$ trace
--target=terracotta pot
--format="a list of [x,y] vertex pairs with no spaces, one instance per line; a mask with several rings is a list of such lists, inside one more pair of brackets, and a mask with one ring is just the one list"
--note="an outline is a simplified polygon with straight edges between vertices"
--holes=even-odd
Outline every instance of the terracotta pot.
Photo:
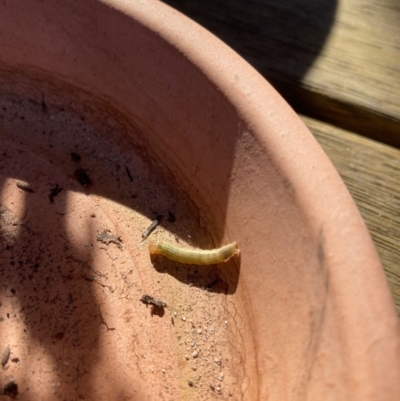
[[[0,5],[1,153],[1,247],[0,352],[2,356],[1,389],[21,400],[91,399],[96,400],[197,400],[216,399],[249,400],[396,399],[400,391],[399,324],[380,262],[362,219],[339,176],[306,127],[267,82],[229,48],[196,24],[159,2],[151,1],[13,1]],[[242,254],[221,265],[189,266],[149,256],[147,241],[158,238],[207,249],[237,240]],[[158,227],[144,240],[141,233],[160,215]],[[158,305],[147,305],[143,294],[155,298]]]

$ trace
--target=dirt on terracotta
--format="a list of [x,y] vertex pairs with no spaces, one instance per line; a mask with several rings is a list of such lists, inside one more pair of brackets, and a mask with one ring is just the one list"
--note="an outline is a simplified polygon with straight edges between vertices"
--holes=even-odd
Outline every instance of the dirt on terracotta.
[[[177,186],[169,174],[154,163],[140,144],[138,133],[108,106],[99,106],[83,96],[81,103],[55,86],[42,87],[30,82],[18,94],[3,89],[0,100],[0,355],[0,390],[3,395],[21,400],[142,400],[149,399],[242,400],[244,348],[238,339],[236,317],[227,306],[233,289],[223,270],[233,266],[209,266],[201,267],[181,265],[160,257],[151,260],[148,251],[148,240],[164,239],[183,245],[213,249],[212,237],[201,221],[199,212],[191,201]],[[159,223],[145,239],[142,235],[156,219]]]

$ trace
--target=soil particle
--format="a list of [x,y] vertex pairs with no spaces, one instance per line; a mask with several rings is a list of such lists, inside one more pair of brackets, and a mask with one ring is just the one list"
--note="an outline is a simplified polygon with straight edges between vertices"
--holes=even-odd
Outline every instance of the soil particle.
[[74,173],[74,176],[77,181],[84,187],[88,187],[91,183],[91,180],[85,170],[81,169],[77,169]]
[[104,243],[107,245],[111,244],[109,243],[113,243],[119,248],[121,248],[122,242],[121,237],[117,235],[109,233],[108,231],[104,231],[97,237],[97,241]]

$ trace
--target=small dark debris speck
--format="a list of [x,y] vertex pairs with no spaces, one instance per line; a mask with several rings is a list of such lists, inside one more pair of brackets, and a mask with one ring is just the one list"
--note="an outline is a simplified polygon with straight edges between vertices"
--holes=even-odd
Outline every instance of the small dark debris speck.
[[193,385],[195,384],[191,381],[188,381],[188,385],[191,387],[195,386]]
[[167,221],[173,223],[177,220],[176,219],[174,213],[170,211],[168,211],[168,217]]
[[212,384],[210,384],[210,389],[213,391],[215,391],[215,386]]
[[76,162],[80,162],[81,160],[81,156],[75,152],[71,152],[70,155],[72,161]]
[[31,188],[30,189],[29,185],[19,182],[15,184],[17,185],[17,187],[23,191],[24,191],[28,193],[32,193],[36,192]]
[[142,238],[145,239],[149,236],[160,223],[162,219],[162,216],[160,215],[154,220],[153,220],[149,227],[145,230],[144,230],[142,234]]
[[58,333],[53,337],[58,340],[62,340],[64,337],[65,336],[63,332],[60,332]]
[[74,172],[74,176],[77,181],[84,187],[86,187],[90,185],[91,183],[91,181],[86,172],[82,169],[78,169]]
[[125,169],[129,179],[132,183],[133,179],[133,178],[129,169],[126,165],[125,168]]
[[19,363],[20,361],[20,359],[16,357],[14,359],[13,357],[11,361],[14,363]]
[[47,106],[44,95],[42,98],[41,104],[42,110],[43,113],[47,113],[48,109]]
[[16,398],[18,395],[18,386],[16,382],[14,381],[9,381],[11,382],[7,383],[1,391],[0,394],[9,396],[12,398]]
[[56,184],[56,186],[50,190],[49,198],[50,202],[50,203],[54,203],[54,198],[59,195],[62,191],[63,189]]

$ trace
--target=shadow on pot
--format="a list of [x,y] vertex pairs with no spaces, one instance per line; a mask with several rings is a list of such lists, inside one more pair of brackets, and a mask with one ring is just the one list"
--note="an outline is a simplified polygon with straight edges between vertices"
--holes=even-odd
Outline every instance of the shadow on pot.
[[201,289],[213,292],[227,294],[232,294],[237,287],[239,278],[239,270],[238,265],[239,259],[234,260],[233,258],[223,264],[203,266],[180,264],[159,255],[150,257],[153,265],[153,266],[158,272],[171,275],[177,280],[189,286],[195,286]]
[[[209,294],[235,294],[239,278],[239,269],[233,261],[217,266],[198,267],[178,265],[165,259],[157,259],[152,267],[147,248],[140,245],[142,232],[157,215],[167,216],[149,238],[159,235],[187,238],[196,246],[203,248],[215,247],[215,243],[207,230],[199,226],[199,214],[192,202],[173,182],[173,177],[164,174],[136,140],[142,135],[130,137],[135,130],[111,106],[98,104],[64,83],[48,80],[37,86],[32,71],[19,75],[13,70],[11,78],[4,71],[0,112],[2,123],[0,134],[1,157],[0,162],[0,215],[1,275],[3,284],[1,318],[7,343],[12,337],[9,368],[19,368],[27,377],[31,374],[29,366],[49,372],[49,379],[55,383],[54,394],[58,396],[75,391],[76,396],[104,391],[109,399],[116,388],[122,398],[144,399],[139,390],[133,389],[121,380],[120,363],[128,367],[135,358],[138,368],[122,374],[129,383],[134,383],[140,371],[149,366],[148,360],[134,355],[151,354],[152,344],[146,340],[157,336],[159,329],[152,325],[159,320],[165,334],[178,327],[169,325],[171,311],[140,304],[142,294],[157,295],[160,291],[156,283],[162,283],[162,289],[176,287],[176,280],[181,284],[179,301],[166,289],[164,296],[171,307],[187,315],[198,306],[203,312],[205,300]],[[116,356],[103,365],[99,363],[106,347],[113,347]],[[31,387],[31,396],[38,398],[49,391],[44,384]],[[26,394],[30,382],[21,378],[17,376],[16,384],[20,394]],[[29,87],[22,96],[11,91],[18,86],[15,80]],[[107,371],[108,383],[105,388],[95,371]],[[77,386],[74,391],[67,385],[72,376]],[[76,96],[84,96],[86,100],[81,108]],[[196,287],[199,291],[194,299],[190,295]],[[149,313],[160,318],[147,320]]]

